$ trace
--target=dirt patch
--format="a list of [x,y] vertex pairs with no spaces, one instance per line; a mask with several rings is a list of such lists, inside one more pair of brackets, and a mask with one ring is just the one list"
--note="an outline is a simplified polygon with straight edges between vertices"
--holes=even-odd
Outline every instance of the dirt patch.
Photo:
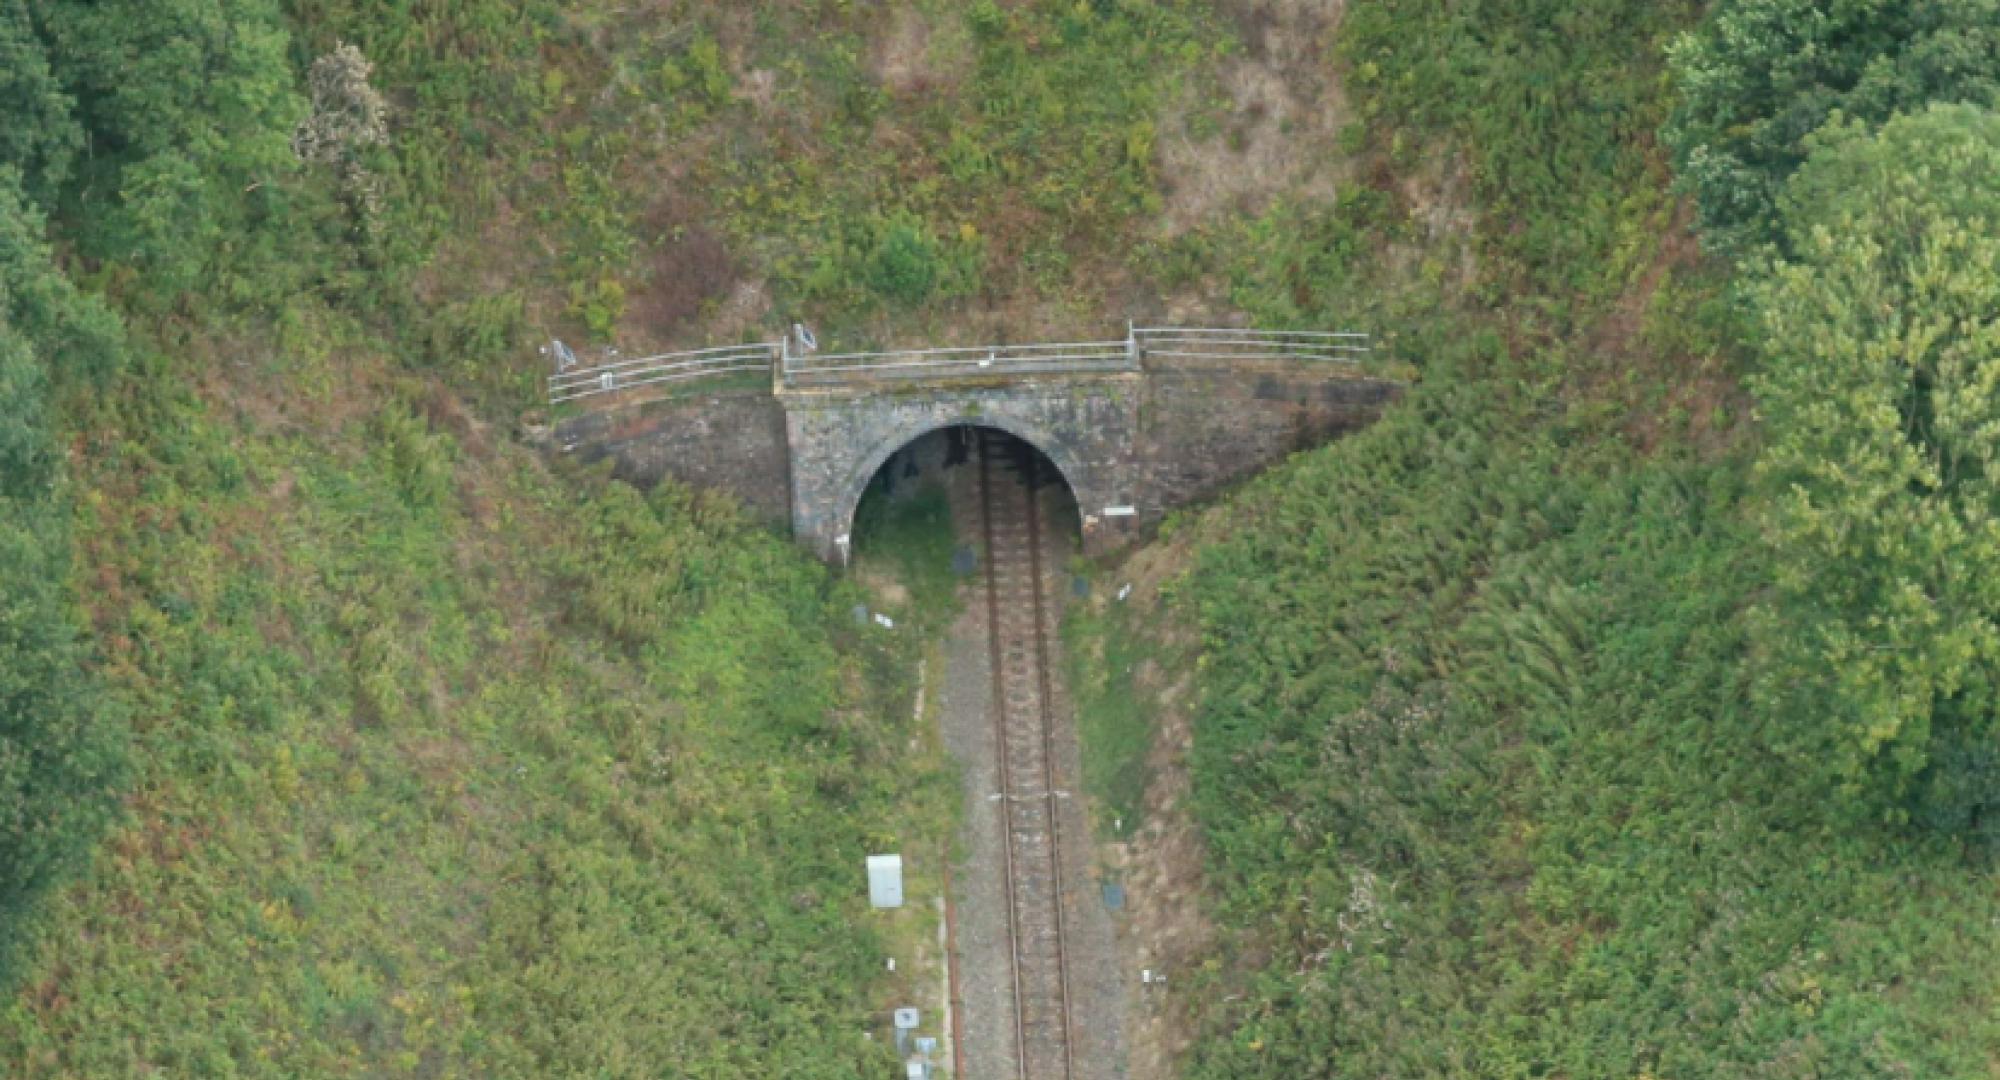
[[1403,175],[1392,174],[1386,161],[1376,161],[1383,175],[1370,177],[1370,185],[1388,189],[1404,209],[1406,220],[1420,228],[1414,242],[1389,244],[1383,260],[1398,276],[1414,276],[1427,259],[1443,267],[1447,287],[1461,295],[1477,281],[1478,263],[1476,259],[1478,216],[1470,186],[1471,168],[1462,154],[1432,154],[1420,167]]
[[663,343],[685,331],[706,309],[716,306],[736,282],[738,271],[722,237],[705,223],[704,208],[676,192],[657,201],[640,223],[650,253],[643,285],[629,296],[622,328],[633,335],[636,344]]
[[955,88],[965,68],[954,46],[963,35],[956,26],[940,22],[949,15],[928,13],[911,7],[901,7],[892,14],[887,32],[879,37],[874,60],[875,72],[884,89],[897,96],[920,97]]
[[[1169,235],[1183,232],[1218,212],[1254,213],[1280,194],[1303,199],[1330,198],[1348,171],[1335,142],[1350,114],[1328,54],[1345,0],[1238,0],[1221,5],[1222,14],[1233,22],[1244,49],[1223,62],[1212,87],[1191,88],[1165,119],[1160,142],[1162,186],[1167,197],[1164,218]],[[1209,95],[1218,89],[1227,102],[1217,115]]]

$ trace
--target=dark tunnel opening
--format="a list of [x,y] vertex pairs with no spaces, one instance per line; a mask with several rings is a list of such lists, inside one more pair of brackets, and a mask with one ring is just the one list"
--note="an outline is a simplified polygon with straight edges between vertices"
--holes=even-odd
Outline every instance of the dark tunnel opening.
[[1074,539],[1081,536],[1081,515],[1073,487],[1052,459],[1032,443],[1000,428],[975,424],[958,424],[934,429],[916,437],[889,455],[870,478],[857,506],[852,526],[854,556],[862,560],[896,557],[897,561],[929,564],[940,558],[956,562],[963,574],[966,550],[977,547],[976,527],[965,516],[977,482],[979,454],[988,454],[992,476],[998,482],[1023,483],[1040,495],[1048,526]]

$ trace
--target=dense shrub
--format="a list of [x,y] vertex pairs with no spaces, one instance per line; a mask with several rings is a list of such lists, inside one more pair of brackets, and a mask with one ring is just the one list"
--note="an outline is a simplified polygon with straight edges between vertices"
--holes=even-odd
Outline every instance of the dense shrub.
[[146,276],[150,288],[168,296],[192,288],[228,262],[257,222],[283,210],[287,190],[277,182],[296,166],[287,139],[305,107],[286,53],[289,40],[273,0],[176,0],[145,4],[64,2],[37,5],[36,16],[52,71],[75,102],[75,114],[91,149],[78,159],[71,199],[77,241],[94,257],[125,263]]
[[1200,1078],[1442,1076],[1976,1076],[2000,1035],[1992,1022],[1986,922],[1997,914],[1987,875],[1966,867],[1953,844],[1913,843],[1853,823],[1828,786],[1781,751],[1781,725],[1752,697],[1752,626],[1742,613],[1770,571],[1745,523],[1741,465],[1633,461],[1550,415],[1493,403],[1495,395],[1432,387],[1375,427],[1256,483],[1232,509],[1227,535],[1206,547],[1183,595],[1202,632],[1202,700],[1192,757],[1197,804],[1235,953],[1263,958],[1253,970],[1203,984],[1214,1011],[1188,1074]]
[[905,218],[888,221],[881,229],[864,265],[868,286],[882,297],[898,303],[914,305],[925,300],[936,286],[939,276],[936,244],[919,222]]

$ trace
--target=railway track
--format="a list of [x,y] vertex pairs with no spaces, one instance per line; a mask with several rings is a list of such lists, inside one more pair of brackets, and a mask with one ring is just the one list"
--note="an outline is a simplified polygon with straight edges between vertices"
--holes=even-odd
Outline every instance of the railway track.
[[1064,947],[1063,880],[1048,640],[1053,631],[1043,561],[1038,462],[1032,450],[982,428],[977,433],[979,500],[986,551],[987,610],[995,695],[1001,812],[1005,838],[1005,876],[1018,1075],[1024,1080],[1071,1080],[1074,1074],[1068,962]]

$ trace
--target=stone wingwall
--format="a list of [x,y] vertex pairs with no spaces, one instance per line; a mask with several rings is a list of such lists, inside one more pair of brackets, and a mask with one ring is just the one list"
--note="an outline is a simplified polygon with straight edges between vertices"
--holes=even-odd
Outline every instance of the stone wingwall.
[[790,456],[783,408],[770,393],[747,391],[738,393],[655,400],[584,414],[562,422],[555,431],[557,447],[588,462],[612,458],[615,476],[646,488],[669,476],[687,485],[732,493],[756,516],[777,525],[789,524],[792,507]]
[[1165,510],[1208,499],[1229,486],[1274,465],[1294,453],[1322,445],[1374,421],[1401,390],[1398,383],[1352,376],[1346,369],[1297,365],[1225,366],[1189,364],[1169,368],[1155,362],[1148,372],[1135,450],[1143,473],[1143,491],[1154,521]]
[[1358,376],[1346,368],[1297,363],[1161,364],[1149,359],[1145,372],[1013,379],[991,383],[785,393],[744,392],[656,400],[606,409],[565,420],[555,431],[559,447],[588,461],[613,459],[615,475],[645,487],[665,477],[734,494],[755,514],[776,524],[788,522],[798,540],[828,560],[843,561],[842,544],[868,481],[889,456],[930,431],[965,424],[995,427],[1022,438],[1044,452],[1069,482],[1082,516],[1086,553],[1113,550],[1142,535],[1172,509],[1201,501],[1300,450],[1317,446],[1373,421],[1401,390],[1400,384]]

